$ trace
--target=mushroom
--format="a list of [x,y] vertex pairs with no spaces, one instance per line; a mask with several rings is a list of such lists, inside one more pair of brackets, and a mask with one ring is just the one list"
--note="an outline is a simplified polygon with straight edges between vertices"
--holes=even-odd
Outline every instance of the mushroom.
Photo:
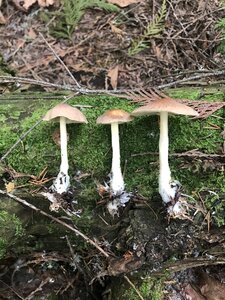
[[112,152],[112,156],[111,177],[110,188],[114,196],[120,195],[124,190],[125,184],[124,186],[124,181],[123,176],[121,171],[120,160],[120,152],[119,129],[119,124],[120,124],[132,121],[133,119],[128,112],[125,111],[120,109],[112,109],[107,111],[97,119],[97,124],[111,124],[111,130]]
[[191,108],[186,105],[176,101],[168,97],[164,98],[160,98],[150,102],[146,105],[138,108],[134,110],[131,114],[133,116],[140,116],[154,114],[159,113],[160,117],[160,128],[159,151],[160,170],[159,173],[159,192],[162,198],[163,202],[167,203],[171,202],[172,204],[175,202],[179,185],[180,185],[178,181],[171,181],[171,173],[168,160],[169,139],[168,136],[168,114],[188,115],[193,116],[198,116],[198,112]]
[[61,156],[61,160],[60,171],[52,186],[52,190],[60,194],[67,192],[70,185],[70,179],[68,173],[69,166],[68,162],[67,143],[67,134],[66,123],[87,123],[86,118],[80,110],[65,103],[60,103],[53,108],[49,110],[43,118],[44,121],[60,121],[60,138]]

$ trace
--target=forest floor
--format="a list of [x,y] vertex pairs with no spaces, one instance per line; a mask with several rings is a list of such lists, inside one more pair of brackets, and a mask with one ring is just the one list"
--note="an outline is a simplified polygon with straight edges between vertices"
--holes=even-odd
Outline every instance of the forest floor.
[[[44,91],[55,91],[67,86],[79,90],[80,88],[110,90],[123,89],[127,90],[156,88],[161,89],[169,87],[205,87],[214,86],[223,88],[225,69],[225,27],[224,16],[225,8],[220,1],[164,1],[124,0],[118,1],[116,7],[109,7],[100,1],[77,0],[79,6],[75,7],[70,0],[64,0],[64,6],[57,1],[36,1],[26,0],[22,1],[14,0],[8,2],[3,0],[0,7],[0,93],[3,94],[13,90],[31,91],[39,86]],[[133,259],[132,253],[126,253],[122,260],[116,261],[104,283],[99,279],[91,288],[87,285],[92,279],[94,267],[99,268],[100,263],[96,254],[90,253],[91,259],[85,254],[85,259],[77,257],[72,252],[70,243],[67,239],[69,254],[58,252],[49,252],[45,255],[39,252],[32,252],[18,258],[15,254],[1,262],[0,287],[0,299],[45,299],[43,298],[34,298],[42,293],[56,299],[107,299],[106,288],[111,275],[130,274],[127,266],[130,262],[134,269],[141,261]],[[225,272],[222,260],[218,260],[222,267],[207,267],[207,262],[191,261],[189,266],[175,267],[172,271],[178,271],[167,285],[163,299],[174,300],[184,299],[195,300],[223,300],[225,292]],[[35,80],[32,84],[29,80],[21,85],[6,85],[9,75]],[[186,235],[191,234],[184,225],[178,234],[179,246],[186,241]],[[142,299],[135,286],[134,299]],[[164,233],[162,243],[157,245],[163,248],[166,238],[166,228]],[[170,227],[169,229],[174,236],[177,228]],[[10,83],[22,83],[19,78]],[[116,269],[119,264],[123,266],[124,270]],[[43,83],[53,83],[54,88]],[[128,285],[133,285],[125,275]],[[201,265],[203,268],[189,268]],[[88,261],[91,267],[84,264]],[[162,299],[160,294],[156,300]],[[152,253],[149,251],[149,261]],[[221,237],[219,242],[224,243]],[[189,245],[184,245],[187,250]],[[27,286],[27,280],[31,283]]]
[[[65,6],[55,3],[47,8],[39,6],[37,2],[31,6],[32,1],[20,1],[14,0],[8,4],[2,4],[2,24],[0,28],[0,52],[6,65],[18,76],[61,85],[74,85],[74,81],[54,54],[54,51],[61,59],[81,86],[96,89],[127,89],[175,86],[184,85],[202,86],[223,81],[223,70],[225,63],[223,53],[225,52],[223,19],[225,9],[219,1],[179,1],[175,2],[149,1],[128,0],[120,1],[125,7],[116,7],[118,11],[114,12],[105,11],[96,5],[90,9],[84,9],[87,0],[78,1],[82,10],[81,17],[70,11],[80,9],[75,7]],[[69,4],[70,0],[64,1]],[[22,6],[29,7],[27,10]]]

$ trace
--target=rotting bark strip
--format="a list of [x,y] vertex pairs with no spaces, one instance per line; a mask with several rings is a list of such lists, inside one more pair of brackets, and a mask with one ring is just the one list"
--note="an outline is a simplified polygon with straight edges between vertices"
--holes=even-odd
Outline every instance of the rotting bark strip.
[[107,258],[109,258],[109,254],[102,249],[99,245],[87,236],[81,232],[77,229],[59,219],[45,212],[33,205],[29,203],[25,200],[18,197],[10,193],[8,193],[2,190],[0,190],[0,194],[6,195],[7,196],[24,205],[41,214],[42,215],[47,217],[53,221],[58,223],[69,229],[71,231],[83,238],[85,241],[93,246],[99,251]]

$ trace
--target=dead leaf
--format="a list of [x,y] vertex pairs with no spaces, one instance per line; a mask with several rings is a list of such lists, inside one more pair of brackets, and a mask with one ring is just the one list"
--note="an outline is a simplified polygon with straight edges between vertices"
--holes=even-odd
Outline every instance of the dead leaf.
[[154,53],[158,60],[162,59],[163,58],[162,53],[160,47],[159,47],[153,43],[152,48],[154,52]]
[[123,34],[124,36],[124,31],[117,27],[111,23],[110,22],[111,31],[116,34],[120,36],[120,38]]
[[22,7],[19,0],[13,0],[14,4],[18,7],[18,6],[22,9],[27,11],[34,3],[38,2],[38,5],[41,7],[47,7],[54,4],[55,1],[53,0],[24,0]]
[[110,79],[110,83],[113,89],[115,90],[117,89],[118,77],[119,66],[117,65],[116,67],[112,68],[109,70],[107,75]]
[[0,12],[0,25],[3,25],[7,23],[5,22],[7,22],[5,17],[3,15],[1,11]]
[[24,2],[22,6],[25,10],[27,10],[37,1],[35,0],[24,0]]
[[125,7],[131,4],[138,3],[142,1],[140,0],[107,0],[108,2],[116,5],[120,7]]
[[185,298],[185,299],[190,300],[204,300],[205,298],[202,294],[194,289],[191,285],[192,284],[186,284],[188,285],[184,288]]
[[36,38],[37,36],[37,35],[33,29],[31,28],[30,27],[27,33],[27,36],[32,40]]
[[11,193],[15,188],[15,183],[14,182],[10,182],[6,184],[5,185],[7,193]]
[[47,7],[54,4],[54,0],[38,0],[38,3],[40,7]]

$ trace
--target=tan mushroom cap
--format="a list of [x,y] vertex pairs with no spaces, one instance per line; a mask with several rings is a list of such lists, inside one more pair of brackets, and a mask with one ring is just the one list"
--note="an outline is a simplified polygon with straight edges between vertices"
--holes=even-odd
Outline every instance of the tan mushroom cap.
[[129,122],[133,120],[133,119],[129,113],[121,109],[113,109],[106,111],[104,114],[99,117],[98,118],[96,122],[98,123],[96,124],[108,124],[117,123],[119,124]]
[[59,121],[60,116],[61,117],[65,117],[67,123],[88,123],[86,118],[80,110],[65,103],[60,103],[53,108],[49,110],[43,118],[44,121]]
[[162,98],[152,101],[148,104],[138,108],[134,110],[131,114],[133,116],[141,116],[163,112],[167,112],[173,114],[184,115],[197,116],[199,115],[197,111],[196,111],[192,108],[186,105],[176,101],[174,99],[168,98]]

